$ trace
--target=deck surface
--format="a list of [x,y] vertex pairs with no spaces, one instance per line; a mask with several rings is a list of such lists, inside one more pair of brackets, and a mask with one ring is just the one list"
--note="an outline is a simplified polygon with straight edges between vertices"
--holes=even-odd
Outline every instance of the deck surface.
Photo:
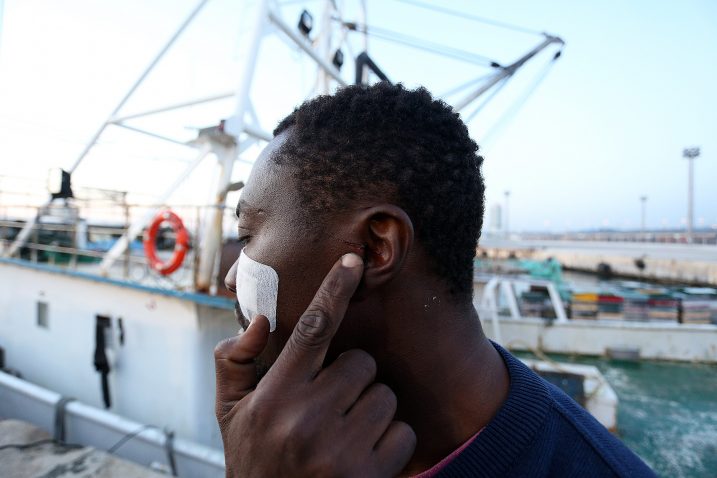
[[[108,454],[90,447],[64,446],[46,441],[51,438],[47,432],[22,421],[14,420],[0,420],[0,468],[2,476],[18,478],[58,478],[81,477],[112,478],[158,478],[167,476]],[[11,444],[20,446],[4,447]]]

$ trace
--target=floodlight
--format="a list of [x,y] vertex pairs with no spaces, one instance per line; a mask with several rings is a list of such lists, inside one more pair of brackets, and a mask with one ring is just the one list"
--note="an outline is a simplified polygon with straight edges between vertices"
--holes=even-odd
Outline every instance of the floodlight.
[[334,55],[332,62],[335,67],[340,70],[344,62],[344,56],[341,50],[337,49]]
[[306,36],[308,36],[313,26],[313,18],[311,14],[307,10],[303,10],[300,16],[298,24],[298,29]]

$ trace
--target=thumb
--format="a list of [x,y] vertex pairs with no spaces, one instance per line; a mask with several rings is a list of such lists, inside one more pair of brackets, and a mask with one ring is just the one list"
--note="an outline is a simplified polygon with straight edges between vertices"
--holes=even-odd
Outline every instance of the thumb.
[[225,339],[216,346],[214,351],[216,379],[216,408],[217,418],[221,419],[235,404],[253,390],[257,383],[255,359],[264,349],[268,342],[270,326],[267,317],[258,314],[252,321],[246,331],[236,336]]

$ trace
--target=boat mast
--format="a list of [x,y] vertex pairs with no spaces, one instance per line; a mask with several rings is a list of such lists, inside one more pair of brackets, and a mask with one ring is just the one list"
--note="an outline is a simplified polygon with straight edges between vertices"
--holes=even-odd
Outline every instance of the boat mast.
[[227,119],[224,126],[224,133],[232,137],[233,141],[229,143],[223,143],[209,139],[219,162],[219,180],[215,192],[215,205],[208,212],[200,246],[199,261],[195,282],[195,286],[198,291],[209,291],[212,285],[221,245],[223,220],[226,197],[231,181],[234,163],[237,158],[237,149],[240,144],[240,135],[244,131],[245,117],[250,108],[250,93],[259,51],[268,19],[267,13],[269,0],[261,0],[257,5],[248,48],[241,70],[241,75],[235,94],[236,104],[233,116]]

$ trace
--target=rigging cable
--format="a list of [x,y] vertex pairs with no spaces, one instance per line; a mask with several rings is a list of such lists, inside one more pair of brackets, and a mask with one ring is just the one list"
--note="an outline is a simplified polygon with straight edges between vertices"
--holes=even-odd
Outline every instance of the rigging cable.
[[462,61],[494,68],[501,68],[501,64],[490,58],[464,50],[450,47],[440,44],[431,42],[383,28],[361,24],[354,22],[346,22],[342,21],[338,18],[334,17],[333,19],[340,22],[342,25],[350,30],[369,35],[376,38],[410,47],[416,49],[448,57]]
[[491,92],[463,121],[467,125],[488,103],[504,88],[508,81],[511,77],[510,76],[503,79],[498,85],[493,88]]
[[516,115],[520,109],[524,106],[528,99],[545,79],[550,70],[555,64],[557,59],[560,57],[562,50],[559,50],[553,57],[543,68],[538,74],[531,85],[527,88],[522,96],[516,100],[511,107],[509,107],[499,120],[483,135],[483,144],[488,143],[493,138],[497,136]]
[[473,15],[443,7],[415,0],[396,0],[396,1],[417,7],[422,8],[436,12],[474,21],[480,23],[510,30],[522,33],[536,35],[544,35],[544,32],[539,31],[526,28]]
[[470,80],[460,85],[456,86],[449,90],[438,95],[439,98],[446,98],[450,96],[460,92],[476,83],[483,81],[490,77],[494,73],[489,73],[491,74],[484,75]]

